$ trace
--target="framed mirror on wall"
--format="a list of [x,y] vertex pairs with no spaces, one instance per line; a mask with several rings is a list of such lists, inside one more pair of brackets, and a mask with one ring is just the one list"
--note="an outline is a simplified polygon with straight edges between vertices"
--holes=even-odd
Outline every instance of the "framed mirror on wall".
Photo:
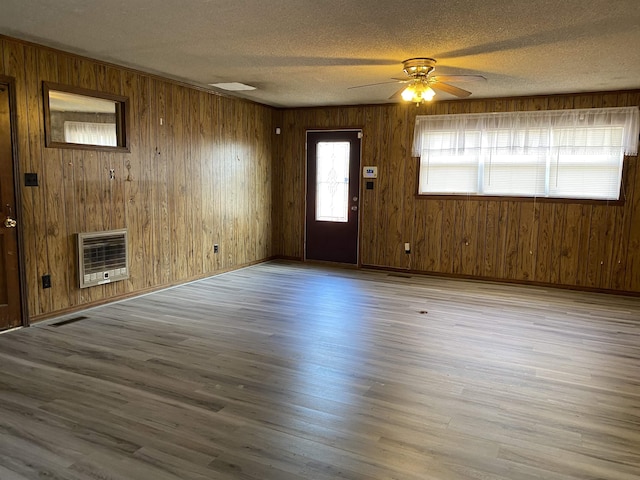
[[129,145],[127,131],[128,98],[122,96],[79,88],[65,85],[43,82],[45,134],[45,143],[47,147],[56,148],[69,148],[117,151],[129,151]]

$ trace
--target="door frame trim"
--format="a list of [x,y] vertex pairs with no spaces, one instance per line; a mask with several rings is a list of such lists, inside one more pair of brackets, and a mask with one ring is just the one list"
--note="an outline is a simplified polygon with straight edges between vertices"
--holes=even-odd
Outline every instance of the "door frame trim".
[[[361,207],[362,191],[363,184],[361,176],[363,159],[363,147],[364,131],[363,127],[327,128],[318,127],[314,128],[307,127],[304,131],[305,135],[304,154],[304,193],[303,216],[302,255],[302,262],[333,263],[357,268],[361,268],[361,233],[362,211]],[[357,246],[357,259],[356,264],[344,264],[333,262],[324,262],[307,259],[306,253],[307,215],[306,215],[308,204],[308,193],[307,189],[308,183],[308,133],[328,133],[330,132],[359,132],[361,136],[359,137],[360,143],[360,150],[358,170],[359,179],[358,200]]]
[[22,198],[19,179],[19,156],[17,127],[17,113],[16,109],[17,105],[16,86],[15,78],[0,74],[0,84],[7,86],[8,90],[10,125],[11,149],[13,176],[15,207],[15,214],[18,222],[17,227],[18,270],[20,297],[20,305],[21,327],[27,327],[30,325],[28,312],[27,291],[27,287],[25,273],[24,242],[22,224]]

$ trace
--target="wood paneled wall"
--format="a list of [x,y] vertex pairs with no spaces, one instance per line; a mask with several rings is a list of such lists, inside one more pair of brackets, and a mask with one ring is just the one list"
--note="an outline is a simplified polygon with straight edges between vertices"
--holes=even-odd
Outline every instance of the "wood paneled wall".
[[[272,108],[219,96],[167,80],[0,36],[0,73],[15,78],[19,166],[18,176],[21,180],[26,172],[38,173],[39,187],[20,187],[29,316],[32,320],[57,312],[194,279],[268,258],[272,255]],[[48,148],[44,146],[42,81],[59,83],[128,96],[131,104],[130,129],[131,153],[110,153],[82,150]],[[128,227],[130,246],[130,280],[80,290],[77,285],[75,236],[77,232],[108,230]],[[52,288],[42,290],[41,277],[45,274],[51,274]],[[220,244],[220,253],[213,254],[214,243]],[[115,179],[109,180],[109,169],[115,169]]]
[[[505,99],[438,102],[417,108],[411,104],[279,110],[213,94],[169,80],[0,36],[0,74],[15,78],[19,164],[18,179],[28,172],[38,173],[40,186],[19,188],[29,316],[33,320],[68,310],[195,279],[276,256],[303,258],[306,128],[363,128],[363,164],[379,166],[374,190],[362,190],[361,203],[360,257],[363,265],[514,281],[526,281],[640,293],[640,174],[637,157],[626,159],[623,205],[463,199],[416,199],[417,162],[410,153],[415,115],[430,114],[639,105],[640,91]],[[44,147],[42,81],[55,82],[127,96],[131,99],[130,131],[131,153],[113,153]],[[81,290],[77,287],[75,233],[120,228],[129,229],[131,279]],[[51,274],[52,289],[42,289],[41,275]],[[403,242],[412,242],[412,254],[404,254]],[[213,254],[214,243],[220,244],[220,253]],[[109,180],[109,169],[115,169],[115,179]],[[273,135],[275,126],[281,127],[281,135]]]
[[[441,101],[419,107],[408,105],[364,106],[282,110],[275,115],[275,124],[283,129],[274,146],[277,184],[281,186],[275,193],[274,207],[284,213],[275,219],[274,234],[279,256],[303,258],[305,183],[305,129],[359,127],[363,129],[362,163],[379,167],[374,190],[361,190],[361,216],[360,257],[363,265],[511,281],[537,282],[575,287],[640,292],[640,174],[637,157],[626,158],[624,176],[624,204],[552,202],[467,199],[429,199],[416,197],[418,160],[411,157],[411,145],[416,114],[447,114],[640,105],[640,91],[485,100]],[[403,242],[411,242],[411,254],[405,254]]]

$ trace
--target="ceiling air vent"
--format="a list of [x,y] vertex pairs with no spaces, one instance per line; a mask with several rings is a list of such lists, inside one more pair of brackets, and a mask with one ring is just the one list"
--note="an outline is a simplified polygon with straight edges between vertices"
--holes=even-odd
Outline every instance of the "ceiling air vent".
[[129,277],[128,262],[127,229],[98,232],[84,233],[78,233],[78,272],[80,288],[89,287],[126,279]]

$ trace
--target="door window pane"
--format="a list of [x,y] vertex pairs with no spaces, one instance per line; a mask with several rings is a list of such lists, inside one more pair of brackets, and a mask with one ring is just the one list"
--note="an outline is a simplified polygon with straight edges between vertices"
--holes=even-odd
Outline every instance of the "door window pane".
[[316,187],[316,221],[348,222],[349,200],[349,168],[350,142],[317,142]]

